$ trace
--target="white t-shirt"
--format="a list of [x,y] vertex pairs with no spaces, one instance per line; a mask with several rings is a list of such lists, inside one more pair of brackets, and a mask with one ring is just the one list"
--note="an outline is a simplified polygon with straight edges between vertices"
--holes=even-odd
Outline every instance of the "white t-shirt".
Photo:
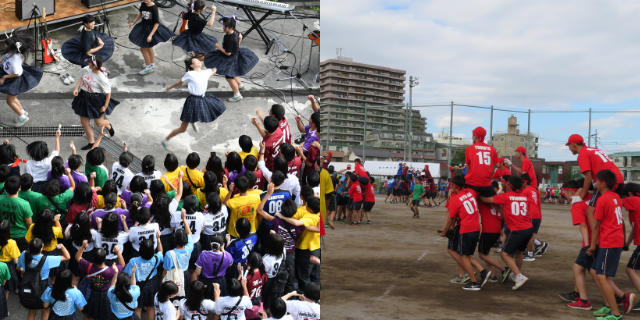
[[319,185],[317,186],[313,188],[312,188],[314,192],[314,196],[320,198],[320,187]]
[[177,320],[177,311],[173,304],[170,300],[160,303],[157,298],[157,294],[154,296],[155,320]]
[[[280,185],[279,189],[290,191],[291,195],[295,197],[295,201],[298,206],[302,206],[303,202],[300,196],[301,189],[298,177],[292,174],[287,174],[287,177],[284,182]],[[258,168],[262,171],[263,175],[267,181],[271,181],[272,172],[266,167],[265,161],[258,161]]]
[[131,241],[132,246],[135,251],[139,251],[141,241],[145,239],[152,239],[154,243],[154,249],[157,248],[157,240],[155,235],[157,230],[159,232],[159,227],[157,223],[148,223],[148,224],[140,226],[131,227],[129,232],[128,239],[130,243]]
[[[192,233],[192,238],[194,243],[199,242],[200,238],[200,234],[202,231],[204,223],[204,218],[202,212],[196,212],[191,214],[186,214],[186,219]],[[184,228],[181,216],[181,211],[174,211],[170,214],[172,215],[171,222],[171,226],[175,230]]]
[[107,94],[111,92],[111,87],[110,82],[108,78],[104,72],[95,73],[91,70],[89,66],[85,66],[83,69],[82,81],[80,89],[92,93],[102,93]]
[[[84,252],[89,252],[93,250],[96,244],[96,240],[99,236],[99,232],[94,229],[91,229],[90,232],[92,237],[92,241],[88,242],[88,244],[87,248],[85,248]],[[65,230],[64,235],[65,239],[71,239],[71,236],[70,231],[73,225],[74,224],[69,224]],[[75,244],[76,243],[72,241],[72,246],[77,250],[81,249],[81,245],[79,246]]]
[[211,75],[211,69],[204,69],[200,71],[195,71],[193,70],[189,71],[183,76],[181,80],[183,84],[187,84],[188,90],[191,95],[200,96],[204,96],[206,92],[208,85],[208,81]]
[[265,254],[263,257],[263,264],[265,268],[265,272],[266,272],[269,279],[271,279],[275,278],[281,266],[283,261],[285,258],[286,251],[284,250],[283,249],[283,253],[279,258],[270,254]]
[[98,233],[95,242],[97,247],[103,247],[107,252],[106,260],[112,260],[117,259],[117,256],[113,250],[116,245],[119,247],[121,254],[124,250],[124,246],[128,240],[128,234],[122,231],[114,238],[107,238],[102,235],[102,233]]
[[122,167],[119,162],[115,162],[112,166],[112,178],[115,182],[117,186],[118,194],[119,196],[123,190],[127,189],[131,181],[134,176],[133,172],[128,168]]
[[2,58],[2,66],[5,73],[9,75],[15,74],[22,75],[23,71],[22,65],[23,61],[23,58],[21,54],[12,54],[6,53]]
[[293,320],[293,318],[289,315],[287,314],[281,318],[275,319],[277,318],[270,317],[265,320]]
[[239,297],[222,296],[215,303],[215,313],[220,315],[220,320],[245,320],[244,310],[253,308],[251,300],[248,296],[242,296],[242,299],[238,305],[233,312],[229,315],[222,315],[232,310],[238,301]]
[[301,301],[287,300],[286,303],[287,308],[287,312],[291,315],[293,319],[298,320],[316,320],[320,319],[320,305],[316,303],[311,302]]
[[205,215],[203,212],[204,220],[204,224],[202,233],[209,236],[224,232],[226,230],[228,215],[228,210],[226,206],[222,204],[220,211],[214,214],[206,213]]
[[150,188],[150,184],[152,180],[157,180],[161,179],[162,173],[158,170],[154,170],[154,172],[150,175],[145,174],[141,172],[137,174],[136,175],[136,176],[140,176],[144,178],[144,179],[147,184],[147,188]]
[[28,160],[26,164],[26,172],[32,175],[34,183],[42,181],[47,181],[48,173],[51,169],[51,162],[52,158],[59,155],[58,151],[53,150],[48,157],[40,161]]
[[209,313],[213,313],[215,308],[215,302],[209,299],[204,299],[201,304],[200,309],[196,311],[189,310],[186,304],[187,299],[182,299],[180,302],[180,315],[186,320],[206,320]]

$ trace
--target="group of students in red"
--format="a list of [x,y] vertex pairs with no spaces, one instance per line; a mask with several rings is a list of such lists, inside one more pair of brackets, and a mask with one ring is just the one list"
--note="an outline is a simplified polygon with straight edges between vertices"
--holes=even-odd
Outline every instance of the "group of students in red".
[[[372,224],[369,215],[375,204],[375,180],[365,169],[362,162],[359,158],[355,160],[355,167],[353,172],[345,170],[344,177],[335,182],[336,184],[338,209],[336,221],[343,221],[353,226],[364,224]],[[330,227],[334,227],[333,221],[329,221]]]

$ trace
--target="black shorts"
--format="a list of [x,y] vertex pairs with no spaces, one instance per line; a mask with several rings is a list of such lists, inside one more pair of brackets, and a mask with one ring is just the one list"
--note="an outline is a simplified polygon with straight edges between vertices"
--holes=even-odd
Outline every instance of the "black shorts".
[[331,193],[325,195],[325,197],[326,211],[330,212],[336,210],[336,206],[335,199],[336,195],[335,192],[331,192]]
[[345,206],[349,204],[349,197],[341,195],[338,195],[337,200],[339,206]]
[[486,197],[491,197],[496,195],[496,193],[493,187],[492,186],[488,186],[480,187],[467,184],[465,186],[468,188],[475,190],[479,195],[479,196]]
[[586,269],[590,269],[592,267],[593,263],[594,257],[586,254],[586,250],[590,247],[587,245],[581,249],[577,258],[576,259],[575,264],[579,265]]
[[519,252],[524,252],[526,249],[528,243],[532,236],[533,232],[533,228],[528,228],[530,229],[511,231],[507,237],[503,249],[503,251],[512,256]]
[[369,212],[371,211],[375,203],[376,202],[367,202],[365,201],[363,205],[363,209],[364,211]]
[[349,209],[356,210],[360,210],[362,206],[362,201],[357,202],[351,201],[350,202]]
[[431,199],[435,199],[436,198],[438,193],[436,192],[432,192],[431,195]]
[[420,201],[421,200],[412,200],[412,205],[417,206],[419,205]]
[[398,189],[393,189],[392,191],[392,195],[395,196],[401,195],[400,194],[400,193]]
[[481,233],[480,238],[478,244],[478,252],[483,255],[488,255],[490,251],[494,244],[498,241],[500,237],[500,233]]
[[591,199],[589,201],[588,206],[593,207],[595,207],[596,204],[598,199],[601,195],[599,191],[596,189],[594,189]]
[[474,255],[479,238],[480,234],[480,231],[471,232],[460,234],[457,251],[461,255],[470,256]]
[[457,253],[458,244],[460,236],[459,231],[459,227],[455,227],[455,228],[451,230],[454,232],[451,232],[447,233],[451,235],[448,239],[448,247],[447,245],[448,250],[456,251]]
[[531,220],[533,227],[533,233],[537,234],[539,230],[541,222],[541,219],[531,219]]
[[616,272],[618,267],[621,254],[623,248],[598,248],[593,264],[592,269],[594,269],[597,274],[603,274],[609,277],[615,277]]
[[627,265],[627,267],[635,270],[640,270],[640,246],[636,246],[636,248],[633,253]]
[[387,188],[387,190],[386,195],[388,196],[392,194],[393,190],[392,188]]

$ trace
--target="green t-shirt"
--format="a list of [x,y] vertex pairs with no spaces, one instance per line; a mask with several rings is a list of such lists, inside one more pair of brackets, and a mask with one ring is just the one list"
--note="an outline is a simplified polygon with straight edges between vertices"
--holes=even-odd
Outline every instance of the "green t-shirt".
[[[176,191],[174,190],[167,192],[167,194],[170,200],[172,200],[176,195]],[[177,209],[178,211],[182,210],[183,204],[183,200],[180,200]],[[199,207],[199,201],[197,195],[196,197],[196,202],[198,209]]]
[[56,211],[61,214],[60,220],[64,220],[65,214],[68,208],[68,204],[72,199],[74,194],[71,189],[67,189],[66,191],[51,198],[48,208],[55,213]]
[[96,172],[96,177],[94,181],[96,187],[98,187],[103,188],[104,184],[109,178],[108,174],[105,168],[101,166],[94,166],[90,163],[86,163],[85,166],[85,175],[86,175],[88,179],[89,177],[92,172]]
[[25,219],[31,218],[33,215],[30,204],[25,200],[18,197],[10,197],[7,195],[0,195],[0,214],[2,215],[2,219],[7,219],[10,223],[10,232],[11,238],[20,238],[24,237],[27,231],[27,226],[25,222]]
[[413,200],[420,200],[420,196],[425,192],[425,189],[423,185],[421,184],[415,184],[413,188]]
[[6,263],[2,262],[0,262],[0,285],[7,281],[11,279],[11,277],[9,269]]
[[50,202],[45,196],[38,192],[29,190],[25,191],[19,191],[19,198],[23,199],[29,203],[33,214],[33,223],[37,223],[37,218],[44,209],[50,207]]

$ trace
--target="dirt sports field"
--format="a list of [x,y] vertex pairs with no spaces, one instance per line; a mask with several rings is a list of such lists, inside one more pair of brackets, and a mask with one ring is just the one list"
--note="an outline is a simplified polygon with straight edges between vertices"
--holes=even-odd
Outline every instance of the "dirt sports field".
[[[512,283],[508,279],[503,285],[488,282],[480,292],[470,292],[462,290],[460,285],[448,283],[457,273],[455,263],[446,252],[447,239],[438,236],[435,232],[443,226],[446,208],[421,208],[421,219],[413,219],[408,207],[398,204],[384,204],[384,197],[378,196],[372,215],[373,224],[354,226],[338,223],[335,230],[329,230],[324,240],[323,257],[323,267],[322,310],[324,319],[517,319],[594,319],[590,311],[572,310],[558,297],[557,293],[572,291],[573,279],[571,268],[580,247],[579,233],[572,225],[568,206],[543,204],[543,218],[540,236],[551,244],[547,254],[533,262],[524,262],[523,272],[530,280],[516,292],[511,290]],[[625,292],[633,289],[624,270],[632,251],[623,252],[615,281]],[[594,283],[590,280],[587,287],[594,310],[602,306],[602,300]],[[640,312],[631,311],[625,318],[640,319]],[[625,220],[629,228],[628,219],[625,212]]]

